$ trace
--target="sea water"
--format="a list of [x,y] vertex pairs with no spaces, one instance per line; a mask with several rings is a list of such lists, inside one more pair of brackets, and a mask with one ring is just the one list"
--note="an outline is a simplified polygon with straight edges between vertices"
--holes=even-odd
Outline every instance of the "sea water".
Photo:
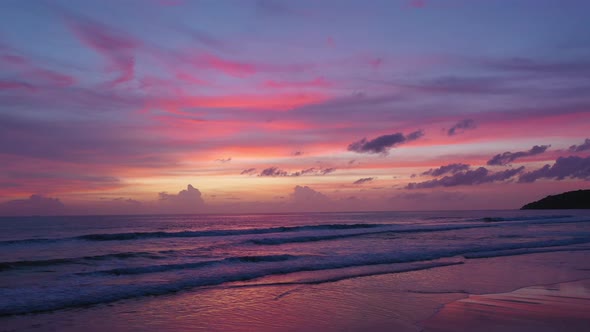
[[92,306],[107,303],[117,306],[120,300],[155,296],[180,294],[185,291],[206,288],[226,287],[231,284],[265,282],[273,275],[272,283],[295,285],[316,284],[372,275],[400,273],[462,264],[467,260],[481,260],[491,257],[510,256],[534,253],[590,251],[590,211],[481,211],[318,213],[224,215],[71,216],[57,217],[0,217],[0,317]]

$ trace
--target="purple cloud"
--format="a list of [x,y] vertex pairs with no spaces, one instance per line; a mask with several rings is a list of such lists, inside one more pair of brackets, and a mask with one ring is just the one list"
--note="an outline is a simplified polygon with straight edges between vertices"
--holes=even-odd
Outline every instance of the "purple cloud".
[[296,204],[305,205],[312,205],[321,204],[329,201],[329,198],[325,195],[307,186],[296,186],[291,196],[292,201]]
[[409,183],[406,187],[406,189],[419,189],[439,187],[447,187],[467,185],[474,185],[502,181],[506,180],[516,175],[524,170],[523,166],[520,167],[490,174],[490,171],[484,167],[480,167],[475,170],[469,170],[464,172],[458,173],[438,179],[417,183]]
[[196,208],[202,207],[205,203],[203,199],[200,191],[189,184],[186,190],[182,190],[176,195],[163,192],[159,193],[159,200],[160,202],[173,207],[177,207],[181,209],[180,211],[192,210]]
[[362,178],[357,180],[353,182],[353,184],[358,185],[373,181],[376,178],[370,177],[366,178]]
[[328,169],[324,169],[320,170],[320,174],[322,175],[326,175],[332,173],[336,171],[336,168],[326,168]]
[[245,169],[241,171],[240,175],[251,175],[256,172],[256,169],[254,168],[247,168],[249,169]]
[[[293,172],[290,173],[277,167],[270,167],[261,171],[258,176],[265,177],[282,177],[289,176],[293,177],[309,175],[326,175],[332,173],[337,169],[334,168],[329,168],[325,169],[319,168],[310,168],[299,171]],[[251,174],[254,170],[253,168],[252,171],[244,170],[241,174]],[[250,171],[246,173],[245,171]]]
[[584,142],[585,143],[583,143],[579,145],[574,145],[570,146],[568,150],[572,152],[579,152],[583,151],[590,150],[590,139],[586,138]]
[[487,161],[487,165],[505,165],[519,158],[536,155],[544,153],[551,145],[543,145],[539,146],[535,145],[530,150],[526,151],[514,152],[515,153],[510,152],[506,152],[497,155]]
[[491,69],[513,72],[517,72],[538,74],[546,76],[549,75],[563,75],[586,76],[590,73],[590,63],[587,59],[571,61],[551,62],[528,58],[516,57],[518,58],[509,58],[483,61],[483,65]]
[[470,167],[469,165],[460,163],[455,163],[453,164],[446,165],[435,169],[431,169],[427,171],[422,173],[421,175],[428,175],[436,177],[439,176],[449,173],[455,174],[456,173],[468,170]]
[[364,138],[358,141],[352,143],[347,147],[348,151],[353,151],[359,153],[387,153],[388,150],[393,147],[400,144],[416,140],[424,135],[423,131],[419,130],[411,133],[405,136],[401,133],[397,133],[388,135],[383,135],[371,140]]
[[288,176],[288,173],[285,171],[276,167],[270,167],[261,171],[259,175],[257,176],[264,177],[271,177],[284,176]]
[[35,86],[68,87],[74,84],[76,80],[74,77],[58,72],[41,67],[29,59],[17,54],[15,50],[8,48],[0,53],[0,70],[5,71],[5,74],[11,74],[17,77],[13,79],[0,82],[0,89],[24,89],[30,92],[36,91]]
[[208,33],[198,30],[193,30],[187,29],[186,31],[192,39],[200,44],[205,46],[213,50],[217,51],[226,52],[231,50],[231,47],[224,41],[218,38],[214,37]]
[[0,215],[56,215],[63,214],[65,207],[63,203],[59,199],[46,197],[36,194],[35,194],[26,199],[13,200],[0,204]]
[[547,164],[540,169],[526,173],[520,176],[519,182],[524,183],[530,183],[542,178],[562,180],[566,178],[570,178],[586,180],[590,180],[590,157],[583,158],[576,156],[571,156],[567,157],[559,157],[553,165],[551,166]]
[[477,127],[475,121],[471,119],[465,119],[460,121],[450,128],[447,132],[448,136],[453,136],[457,134],[461,133],[467,130],[475,129]]

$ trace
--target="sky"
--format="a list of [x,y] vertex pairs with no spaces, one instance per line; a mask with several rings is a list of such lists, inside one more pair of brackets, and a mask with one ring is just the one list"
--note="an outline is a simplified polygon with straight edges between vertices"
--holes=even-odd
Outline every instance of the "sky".
[[3,0],[0,6],[0,215],[199,213],[241,213],[310,211],[514,209],[546,195],[590,187],[590,0],[341,0],[327,1],[219,0],[33,1]]

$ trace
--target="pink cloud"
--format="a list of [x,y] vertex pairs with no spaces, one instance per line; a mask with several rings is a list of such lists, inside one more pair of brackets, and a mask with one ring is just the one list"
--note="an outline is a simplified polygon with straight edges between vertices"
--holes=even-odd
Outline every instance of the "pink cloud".
[[[43,84],[55,85],[61,87],[65,87],[70,86],[75,83],[75,79],[71,76],[47,69],[41,67],[37,65],[30,60],[22,56],[11,54],[5,54],[0,56],[0,68],[4,68],[7,70],[16,71],[22,79],[29,82],[34,85]],[[13,82],[12,87],[8,88],[16,88],[15,84],[19,85],[17,82]],[[3,86],[8,87],[8,83]],[[28,83],[20,83],[26,85]],[[25,88],[22,85],[20,87]]]
[[410,0],[408,4],[408,6],[415,8],[422,8],[426,7],[427,3],[427,1],[425,0]]
[[229,60],[219,57],[209,53],[205,53],[196,57],[193,61],[198,67],[204,67],[214,69],[222,72],[228,75],[241,78],[249,76],[255,74],[257,71],[256,66],[252,64],[244,62]]
[[264,83],[264,87],[271,88],[278,88],[276,89],[285,88],[327,88],[332,86],[332,83],[329,82],[322,77],[319,77],[312,80],[306,81],[281,81],[269,80]]
[[119,31],[114,30],[107,26],[87,18],[80,18],[67,15],[66,20],[67,25],[83,44],[97,52],[107,60],[108,64],[107,70],[110,72],[117,72],[119,76],[110,83],[115,85],[129,81],[133,79],[135,74],[135,65],[134,50],[141,45],[141,43]]
[[236,108],[283,111],[310,104],[317,103],[326,99],[328,95],[317,93],[289,93],[291,94],[269,95],[253,95],[249,94],[237,95],[205,96],[180,96],[170,99],[163,99],[154,101],[151,105],[156,108],[160,108],[172,113],[184,114],[181,110],[185,108],[203,107],[212,108]]
[[330,36],[326,40],[326,45],[331,48],[334,48],[335,47],[335,43],[334,38]]
[[23,89],[31,91],[32,91],[36,90],[29,84],[21,82],[1,81],[0,82],[0,90],[17,89]]

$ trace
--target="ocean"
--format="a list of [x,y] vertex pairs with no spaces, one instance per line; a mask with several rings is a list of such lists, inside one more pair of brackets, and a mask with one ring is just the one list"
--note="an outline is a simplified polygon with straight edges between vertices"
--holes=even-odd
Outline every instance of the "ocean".
[[590,250],[590,211],[510,211],[383,212],[219,215],[72,216],[56,217],[0,217],[0,319],[19,315],[70,310],[88,310],[97,305],[117,306],[125,299],[157,301],[160,297],[169,298],[200,289],[224,289],[282,285],[297,286],[314,285],[376,275],[397,274],[442,268],[495,257],[526,255],[536,253],[584,253],[586,259]]

